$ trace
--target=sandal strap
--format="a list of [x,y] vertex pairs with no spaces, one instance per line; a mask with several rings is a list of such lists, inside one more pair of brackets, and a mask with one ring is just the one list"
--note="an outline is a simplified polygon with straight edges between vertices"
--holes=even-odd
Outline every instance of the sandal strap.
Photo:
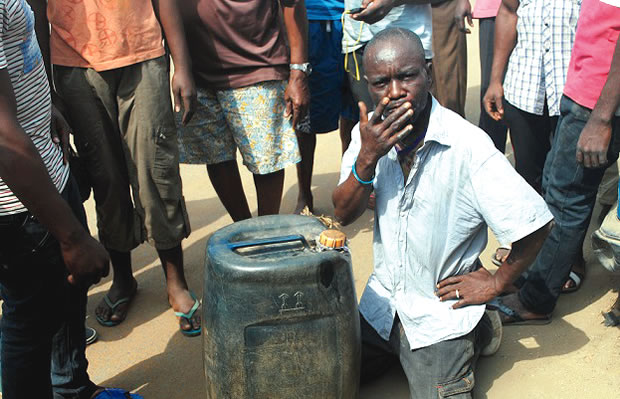
[[582,281],[582,279],[580,275],[573,271],[570,271],[569,275],[569,279],[573,280],[575,284],[575,287],[579,287],[581,285]]
[[200,306],[200,302],[192,295],[193,296],[195,300],[194,304],[190,310],[186,313],[180,312],[174,312],[175,316],[180,317],[187,318],[185,319],[191,320],[195,312],[199,307]]

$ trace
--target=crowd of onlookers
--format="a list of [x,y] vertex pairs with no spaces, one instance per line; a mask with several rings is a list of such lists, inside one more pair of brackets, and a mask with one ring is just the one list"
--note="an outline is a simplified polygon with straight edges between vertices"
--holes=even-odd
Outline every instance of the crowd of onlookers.
[[[508,283],[493,301],[476,299],[465,280],[449,280],[451,276],[479,270],[479,263],[469,264],[470,247],[446,274],[433,276],[439,301],[457,300],[456,308],[472,304],[454,334],[411,339],[415,317],[426,320],[446,310],[438,305],[435,314],[413,316],[395,302],[389,319],[363,321],[377,339],[392,342],[391,327],[399,324],[410,349],[432,347],[454,337],[466,337],[487,321],[473,304],[490,302],[502,324],[548,324],[560,294],[578,290],[587,274],[582,249],[598,192],[604,216],[617,201],[620,112],[620,0],[477,0],[473,9],[469,0],[253,0],[242,2],[219,0],[178,1],[172,0],[0,0],[0,284],[2,300],[2,379],[5,398],[125,398],[126,392],[98,387],[88,378],[85,346],[96,334],[84,326],[88,288],[113,270],[112,286],[95,308],[96,321],[109,328],[124,322],[139,285],[132,272],[131,251],[147,240],[156,250],[163,268],[168,299],[184,336],[201,335],[200,301],[189,288],[184,273],[182,242],[192,231],[183,195],[179,163],[205,164],[210,181],[233,222],[252,217],[237,165],[237,149],[253,178],[258,200],[258,216],[279,213],[286,166],[296,164],[299,192],[295,213],[313,212],[312,177],[317,134],[339,130],[344,157],[342,178],[334,198],[337,216],[352,219],[368,206],[386,221],[384,231],[408,219],[389,210],[408,209],[408,181],[419,179],[418,163],[432,162],[432,141],[445,144],[437,126],[468,132],[464,116],[468,66],[466,38],[474,18],[479,20],[481,97],[479,126],[503,155],[509,130],[516,171],[545,201],[522,227],[499,231],[510,217],[490,212],[481,216],[501,240],[493,259]],[[381,221],[375,224],[375,280],[369,282],[370,291],[408,260],[379,260]],[[92,193],[96,207],[98,240],[91,238],[82,204]],[[474,189],[480,208],[477,215],[506,198]],[[479,158],[466,166],[484,171],[504,168],[502,159],[485,164]],[[382,184],[392,173],[406,180],[401,192]],[[400,243],[391,253],[428,253]],[[411,227],[393,232],[394,242],[405,243]],[[377,161],[383,156],[401,165],[396,171]],[[431,204],[452,216],[451,203]],[[386,195],[404,195],[401,203],[388,202]],[[512,267],[527,269],[521,276],[507,271]],[[399,136],[386,138],[389,123]],[[428,188],[437,201],[448,198]],[[486,151],[486,138],[477,144]]]

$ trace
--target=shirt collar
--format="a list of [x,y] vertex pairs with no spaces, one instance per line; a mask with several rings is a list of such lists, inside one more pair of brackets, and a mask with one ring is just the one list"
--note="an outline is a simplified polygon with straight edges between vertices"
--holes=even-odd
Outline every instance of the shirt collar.
[[[427,131],[424,140],[424,144],[422,148],[426,147],[426,143],[432,141],[445,146],[451,146],[451,141],[447,129],[445,115],[445,110],[431,94],[431,100],[432,102]],[[388,157],[392,160],[397,160],[397,153],[395,148],[392,148],[388,154]]]

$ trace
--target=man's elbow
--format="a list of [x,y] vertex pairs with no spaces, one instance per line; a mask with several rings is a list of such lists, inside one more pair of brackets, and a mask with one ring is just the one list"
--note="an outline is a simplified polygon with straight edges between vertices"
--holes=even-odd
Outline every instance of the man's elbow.
[[353,222],[353,220],[347,211],[346,206],[348,202],[343,196],[341,192],[341,186],[337,186],[332,196],[332,201],[334,208],[334,216],[337,222],[342,225],[345,226]]

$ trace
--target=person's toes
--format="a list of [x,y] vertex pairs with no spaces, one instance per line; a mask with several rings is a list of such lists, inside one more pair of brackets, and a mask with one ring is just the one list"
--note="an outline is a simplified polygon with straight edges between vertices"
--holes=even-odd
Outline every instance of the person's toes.
[[113,313],[109,316],[109,320],[112,321],[123,321],[126,316],[126,314],[128,310],[128,303],[124,303],[119,305],[118,305]]
[[197,310],[191,320],[193,330],[197,330],[201,328],[201,318]]
[[179,322],[180,328],[185,331],[188,331],[192,329],[192,326],[188,320],[188,319],[184,317],[180,317]]
[[109,321],[111,316],[111,311],[103,299],[101,301],[95,310],[95,313],[98,318],[104,321]]
[[575,285],[574,281],[570,278],[568,278],[563,287],[563,289],[564,291],[574,289]]

